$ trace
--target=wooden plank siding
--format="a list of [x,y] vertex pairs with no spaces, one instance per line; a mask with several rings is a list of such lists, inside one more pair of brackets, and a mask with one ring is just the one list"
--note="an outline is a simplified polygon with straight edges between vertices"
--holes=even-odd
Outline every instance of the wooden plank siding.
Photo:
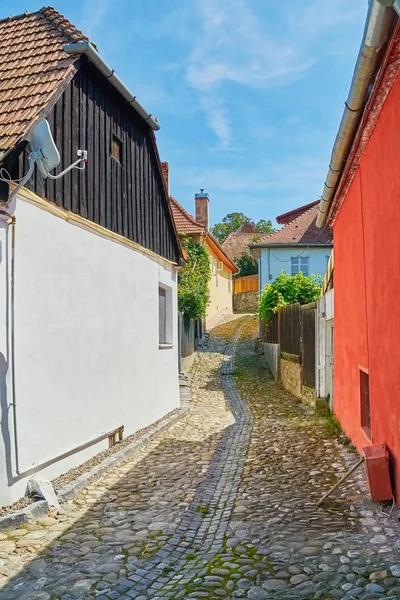
[[254,274],[256,275],[245,276],[237,278],[233,280],[233,294],[237,294],[254,291],[258,291],[258,274]]
[[301,340],[302,372],[302,383],[308,387],[315,388],[316,378],[316,366],[315,362],[316,342],[316,303],[313,303],[301,306]]
[[[90,63],[84,62],[49,113],[48,120],[57,146],[61,155],[61,165],[54,171],[59,172],[76,159],[77,148],[88,149],[88,161],[85,171],[74,170],[59,180],[44,179],[37,171],[26,186],[39,195],[69,210],[135,242],[172,262],[179,263],[180,250],[168,204],[168,200],[161,176],[151,130],[105,78]],[[122,142],[121,163],[111,156],[113,134]],[[20,158],[19,173],[26,173],[27,157],[26,151]]]

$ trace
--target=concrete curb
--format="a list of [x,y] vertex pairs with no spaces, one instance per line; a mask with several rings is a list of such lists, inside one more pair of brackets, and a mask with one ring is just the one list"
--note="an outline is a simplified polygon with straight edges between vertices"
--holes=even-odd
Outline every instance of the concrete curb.
[[[157,423],[150,427],[141,435],[130,444],[105,459],[100,463],[59,490],[57,494],[60,503],[64,502],[71,499],[81,490],[91,483],[97,480],[109,469],[120,463],[124,460],[134,451],[145,444],[187,414],[190,409],[186,406],[166,415],[166,416]],[[49,509],[46,500],[39,500],[21,509],[0,518],[0,531],[11,528],[16,528],[21,524],[42,517],[47,516]]]

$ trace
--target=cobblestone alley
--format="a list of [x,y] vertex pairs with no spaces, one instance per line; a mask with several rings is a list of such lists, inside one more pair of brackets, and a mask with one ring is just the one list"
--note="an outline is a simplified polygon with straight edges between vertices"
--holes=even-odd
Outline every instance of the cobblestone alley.
[[159,598],[245,598],[252,600],[400,598],[400,537],[398,511],[373,505],[369,500],[362,468],[318,508],[316,502],[359,458],[348,446],[338,442],[331,419],[318,417],[275,384],[264,366],[264,359],[253,352],[258,327],[254,317],[242,317],[219,325],[192,366],[192,399],[189,413],[65,505],[59,513],[0,534],[0,600],[144,599]]

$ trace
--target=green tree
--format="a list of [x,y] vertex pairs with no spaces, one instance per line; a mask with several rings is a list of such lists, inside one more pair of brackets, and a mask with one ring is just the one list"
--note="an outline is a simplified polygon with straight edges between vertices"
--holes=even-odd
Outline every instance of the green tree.
[[297,302],[304,304],[317,300],[320,295],[321,285],[322,281],[320,276],[316,276],[306,277],[300,272],[295,275],[290,276],[282,271],[275,281],[265,287],[259,299],[259,313],[261,320],[268,321],[272,312],[276,312],[280,307]]
[[201,320],[205,315],[207,306],[209,299],[209,283],[211,276],[210,260],[205,247],[185,237],[182,242],[182,247],[186,250],[187,256],[186,266],[179,272],[178,279],[178,310],[184,314],[186,318],[193,320]]
[[258,273],[258,262],[253,256],[248,253],[245,253],[240,256],[240,258],[235,261],[240,270],[238,277],[253,275]]
[[221,243],[227,238],[229,234],[237,229],[244,223],[249,219],[242,213],[235,212],[227,214],[222,220],[222,223],[217,223],[211,230],[212,235],[216,238],[219,243]]
[[271,220],[268,220],[262,219],[257,222],[256,227],[257,232],[261,234],[269,234],[274,232],[275,231],[272,224]]
[[[219,243],[223,243],[229,234],[237,230],[241,225],[250,220],[244,213],[237,212],[227,214],[223,219],[221,223],[217,223],[211,230],[212,235],[217,239]],[[274,229],[271,220],[260,219],[256,225],[255,236],[263,235],[273,233]]]

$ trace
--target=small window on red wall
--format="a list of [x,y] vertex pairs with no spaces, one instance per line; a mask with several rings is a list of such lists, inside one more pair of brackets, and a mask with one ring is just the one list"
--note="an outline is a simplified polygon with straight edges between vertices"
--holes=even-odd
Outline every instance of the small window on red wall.
[[364,431],[370,440],[371,438],[371,421],[370,404],[369,381],[369,372],[361,368],[359,369],[360,383],[360,392],[361,414],[361,426]]

